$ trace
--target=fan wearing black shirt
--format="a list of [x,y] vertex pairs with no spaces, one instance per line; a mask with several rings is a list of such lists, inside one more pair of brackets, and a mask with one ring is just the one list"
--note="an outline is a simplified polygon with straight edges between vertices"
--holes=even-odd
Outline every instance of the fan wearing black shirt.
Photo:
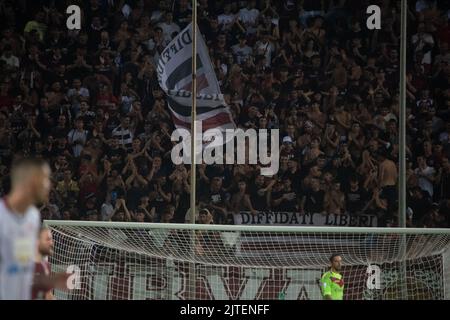
[[117,137],[113,137],[113,138],[109,140],[109,144],[106,153],[106,155],[113,166],[117,166],[120,167],[124,164],[123,160],[125,159],[126,151],[119,145],[119,141]]
[[[52,129],[50,132],[55,138],[66,137],[67,137],[68,133],[69,133],[70,129],[67,124],[68,122],[66,115],[62,114],[60,115],[59,115],[57,120],[57,124],[54,128],[53,126]],[[48,122],[47,125],[50,125]]]
[[57,141],[53,150],[53,155],[57,156],[62,155],[63,155],[69,158],[69,159],[72,158],[72,154],[71,153],[70,148],[67,142],[67,138],[65,137],[59,137],[57,140]]
[[226,222],[227,214],[227,208],[229,207],[227,194],[225,192],[222,187],[222,178],[218,177],[213,177],[211,181],[210,188],[205,193],[200,196],[200,205],[207,208],[211,210],[215,221],[219,224],[223,224]]
[[302,180],[301,172],[299,168],[299,163],[294,159],[290,159],[289,158],[287,167],[288,167],[287,171],[284,174],[284,178],[289,178],[292,183],[292,187],[294,190],[298,190],[300,188],[301,184],[301,178]]
[[366,190],[360,186],[360,182],[358,176],[351,176],[349,185],[350,184],[345,194],[346,201],[346,205],[347,213],[353,215],[360,214],[368,200],[368,194]]
[[265,177],[261,175],[257,175],[255,179],[253,184],[251,184],[250,189],[250,200],[253,208],[258,211],[264,211],[267,207],[267,193],[271,188],[275,182],[273,179],[266,187]]
[[296,193],[292,189],[291,185],[292,183],[288,177],[282,180],[278,181],[275,185],[274,190],[271,195],[272,208],[274,211],[285,212],[297,212],[297,206],[298,202]]
[[192,11],[189,7],[189,4],[187,0],[179,0],[181,1],[176,1],[174,5],[174,19],[182,30],[190,23],[191,19]]
[[161,220],[165,209],[172,201],[172,196],[171,187],[167,181],[166,176],[159,176],[151,182],[149,187],[150,191],[150,205],[155,208],[156,218],[157,216],[157,222]]
[[108,137],[111,136],[113,130],[118,127],[121,123],[120,119],[120,115],[118,112],[118,107],[114,104],[113,104],[108,107],[108,113],[107,111],[108,116],[108,120],[106,121],[106,125],[105,130]]
[[320,184],[318,179],[311,179],[311,188],[305,192],[305,194],[302,198],[300,206],[300,214],[309,213],[324,213],[324,198],[325,194],[323,190],[320,189]]
[[410,207],[413,213],[412,221],[414,226],[419,226],[425,216],[431,208],[432,202],[430,198],[428,193],[424,191],[419,187],[414,187],[411,192],[411,197],[408,203],[410,203]]

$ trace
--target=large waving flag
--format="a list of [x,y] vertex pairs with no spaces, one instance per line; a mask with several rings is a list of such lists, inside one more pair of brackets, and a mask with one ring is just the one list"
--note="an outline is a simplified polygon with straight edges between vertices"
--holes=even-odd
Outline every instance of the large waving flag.
[[[182,128],[190,130],[191,124],[192,94],[192,52],[193,26],[192,22],[171,41],[161,54],[158,62],[157,69],[158,78],[160,86],[167,95],[168,102],[174,123],[177,128]],[[196,120],[202,122],[202,131],[214,128],[222,131],[235,128],[229,108],[225,102],[209,56],[207,47],[201,35],[197,26],[197,95]]]

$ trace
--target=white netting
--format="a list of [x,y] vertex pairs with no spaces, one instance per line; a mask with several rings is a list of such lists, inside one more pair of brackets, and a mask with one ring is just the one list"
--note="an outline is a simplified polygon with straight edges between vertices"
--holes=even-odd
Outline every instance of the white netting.
[[345,284],[345,299],[449,299],[450,271],[450,230],[411,229],[401,233],[395,229],[385,229],[289,227],[261,227],[147,224],[99,222],[69,222],[47,221],[47,225],[51,228],[55,243],[55,253],[50,259],[53,272],[75,271],[75,275],[69,280],[73,289],[55,292],[57,298],[62,299],[294,299],[321,299],[319,279],[329,264],[329,256],[335,252],[343,256],[343,273]]

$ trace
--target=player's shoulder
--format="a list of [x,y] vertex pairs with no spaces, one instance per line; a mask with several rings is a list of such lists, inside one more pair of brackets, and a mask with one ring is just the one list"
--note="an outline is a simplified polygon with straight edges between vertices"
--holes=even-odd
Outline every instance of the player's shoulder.
[[9,212],[9,210],[4,198],[0,198],[0,219],[4,216]]
[[29,214],[31,216],[40,218],[40,216],[39,209],[35,206],[33,205],[29,207],[27,214]]
[[322,279],[329,278],[331,275],[331,271],[329,270],[325,272],[322,274]]
[[38,225],[40,225],[40,219],[41,221],[40,213],[37,207],[33,205],[29,207],[26,213],[27,217]]

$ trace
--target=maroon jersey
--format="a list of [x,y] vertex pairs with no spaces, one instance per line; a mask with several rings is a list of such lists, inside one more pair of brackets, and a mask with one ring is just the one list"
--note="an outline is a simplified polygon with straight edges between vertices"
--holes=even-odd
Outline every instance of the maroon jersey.
[[[50,265],[48,261],[43,261],[41,262],[35,262],[35,269],[34,274],[37,275],[50,275],[51,271]],[[43,290],[39,289],[33,289],[32,292],[32,299],[35,300],[41,300],[45,299],[45,296],[48,291]]]

